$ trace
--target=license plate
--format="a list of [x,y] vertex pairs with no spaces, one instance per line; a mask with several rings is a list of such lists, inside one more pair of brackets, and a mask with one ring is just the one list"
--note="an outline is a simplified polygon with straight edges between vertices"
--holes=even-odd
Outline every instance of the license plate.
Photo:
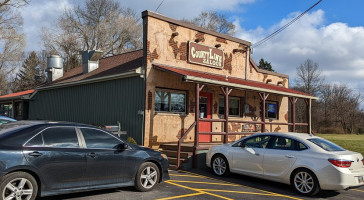
[[358,178],[357,176],[359,184],[364,182],[364,177],[363,176],[359,176]]

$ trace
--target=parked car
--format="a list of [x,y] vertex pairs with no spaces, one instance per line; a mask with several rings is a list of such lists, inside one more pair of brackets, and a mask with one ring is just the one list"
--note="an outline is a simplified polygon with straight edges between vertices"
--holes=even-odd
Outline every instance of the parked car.
[[130,144],[106,131],[92,126],[72,123],[29,121],[19,121],[0,126],[0,189],[1,199],[20,199],[33,200],[38,196],[45,196],[90,190],[128,186],[133,186],[140,191],[148,191],[153,189],[158,183],[169,179],[167,157],[159,152],[149,149]]
[[15,119],[4,116],[0,116],[0,125],[5,124],[10,122],[14,122],[18,120],[15,120]]
[[231,172],[261,178],[292,185],[297,192],[304,195],[315,195],[321,190],[333,190],[348,189],[364,185],[364,163],[363,156],[359,153],[346,150],[339,146],[329,141],[319,137],[307,134],[291,133],[262,133],[252,135],[230,144],[215,146],[210,149],[207,154],[206,163],[207,167],[212,167],[212,171],[217,175],[222,176],[228,175]]

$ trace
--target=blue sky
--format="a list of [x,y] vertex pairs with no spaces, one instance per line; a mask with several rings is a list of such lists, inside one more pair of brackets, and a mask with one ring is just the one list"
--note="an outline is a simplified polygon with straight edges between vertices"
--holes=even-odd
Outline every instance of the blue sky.
[[[318,63],[327,82],[336,83],[346,83],[357,91],[364,92],[364,0],[324,0],[298,21],[277,36],[255,49],[252,56],[257,62],[261,57],[272,63],[274,69],[278,72],[290,75],[290,82],[294,83],[296,67],[309,58]],[[166,16],[177,19],[192,18],[196,16],[202,11],[207,11],[211,10],[226,14],[237,27],[236,37],[255,43],[284,25],[319,0],[165,0],[158,12]],[[85,0],[34,0],[21,12],[24,18],[24,31],[27,37],[27,50],[37,50],[42,49],[40,35],[42,27],[52,28],[59,16],[65,8],[70,8],[77,4],[82,4]],[[129,7],[140,13],[145,10],[155,11],[161,0],[118,0],[123,7]]]

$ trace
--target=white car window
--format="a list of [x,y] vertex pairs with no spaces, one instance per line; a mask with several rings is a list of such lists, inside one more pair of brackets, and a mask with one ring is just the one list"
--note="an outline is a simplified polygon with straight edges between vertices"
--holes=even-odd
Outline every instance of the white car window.
[[246,140],[243,140],[243,145],[244,143],[245,147],[258,148],[266,148],[271,137],[272,136],[262,135],[264,136],[259,136],[250,138]]

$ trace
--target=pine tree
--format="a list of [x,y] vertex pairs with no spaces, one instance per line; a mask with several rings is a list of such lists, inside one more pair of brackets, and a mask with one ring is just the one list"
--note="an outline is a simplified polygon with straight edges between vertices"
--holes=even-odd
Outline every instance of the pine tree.
[[41,66],[41,62],[35,51],[32,51],[24,61],[21,68],[18,72],[14,81],[13,87],[13,91],[15,92],[27,90],[36,88],[38,86],[44,83],[45,79],[45,74]]
[[259,60],[259,66],[257,66],[261,69],[270,71],[274,72],[276,71],[272,68],[271,63],[270,63],[266,61],[262,58]]

